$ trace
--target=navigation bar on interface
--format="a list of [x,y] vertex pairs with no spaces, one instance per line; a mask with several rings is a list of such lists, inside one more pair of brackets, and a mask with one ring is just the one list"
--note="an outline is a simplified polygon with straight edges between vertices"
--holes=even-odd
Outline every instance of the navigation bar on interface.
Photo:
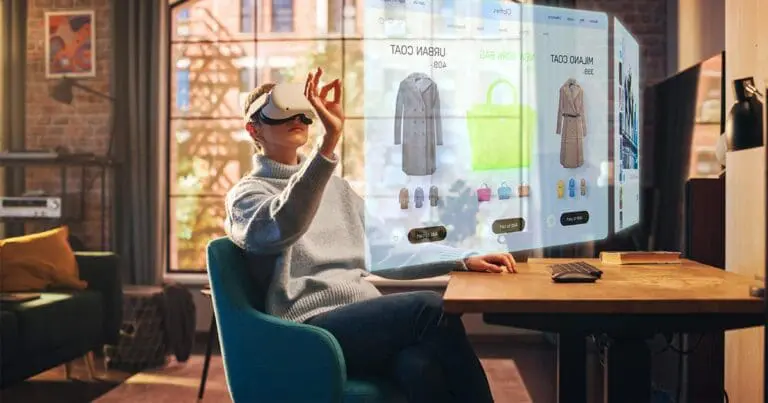
[[434,3],[430,0],[370,0],[365,7],[369,9],[384,9],[386,13],[391,13],[393,17],[403,12],[412,13],[429,13],[435,16],[477,19],[495,21],[514,21],[522,23],[530,22],[557,25],[562,25],[585,28],[608,29],[608,17],[606,13],[585,10],[567,9],[536,5],[527,5],[516,3],[511,4],[505,1],[463,0],[459,1]]

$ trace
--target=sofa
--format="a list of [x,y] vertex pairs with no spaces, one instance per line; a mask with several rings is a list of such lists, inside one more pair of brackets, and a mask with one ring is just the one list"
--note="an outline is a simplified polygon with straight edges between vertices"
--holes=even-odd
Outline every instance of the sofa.
[[40,293],[40,298],[25,302],[1,303],[0,308],[0,388],[14,384],[54,367],[68,363],[76,358],[88,356],[90,352],[101,351],[104,345],[117,344],[122,318],[122,288],[117,256],[108,252],[76,252],[75,257],[79,270],[80,279],[87,282],[87,288],[79,291],[50,289]]

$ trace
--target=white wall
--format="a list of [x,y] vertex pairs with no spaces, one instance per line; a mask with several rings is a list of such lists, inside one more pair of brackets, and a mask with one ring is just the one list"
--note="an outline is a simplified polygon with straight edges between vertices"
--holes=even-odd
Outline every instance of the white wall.
[[[764,148],[730,152],[727,157],[726,190],[726,270],[749,276],[764,275],[766,254],[765,246],[766,228],[766,180],[765,176],[766,156]],[[734,99],[732,81],[737,78],[754,76],[761,92],[765,93],[768,75],[768,0],[728,0],[728,6],[725,10],[726,30],[726,105],[731,105]],[[764,332],[763,327],[727,332],[725,343],[725,381],[730,401],[743,403],[764,402],[763,373],[763,348]]]
[[725,50],[725,8],[726,0],[677,0],[676,21],[677,25],[676,64],[676,71],[680,71]]

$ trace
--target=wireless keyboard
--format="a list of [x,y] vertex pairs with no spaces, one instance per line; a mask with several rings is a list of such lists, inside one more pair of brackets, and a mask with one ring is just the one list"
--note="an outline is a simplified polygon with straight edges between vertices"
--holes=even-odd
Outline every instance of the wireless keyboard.
[[576,262],[550,265],[551,277],[554,282],[561,283],[591,283],[601,278],[603,272],[596,267],[585,262]]

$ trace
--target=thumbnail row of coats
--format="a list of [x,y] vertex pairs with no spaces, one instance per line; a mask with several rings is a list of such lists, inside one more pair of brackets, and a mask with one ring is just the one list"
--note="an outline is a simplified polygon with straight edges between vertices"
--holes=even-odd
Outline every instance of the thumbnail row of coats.
[[[410,200],[410,191],[406,188],[402,188],[399,193],[399,198],[400,208],[405,210],[409,208]],[[417,187],[414,192],[414,196],[413,200],[416,208],[422,208],[425,200],[425,195],[424,191],[421,187]],[[437,186],[431,186],[429,190],[429,200],[430,206],[434,207],[438,206],[439,198]]]

